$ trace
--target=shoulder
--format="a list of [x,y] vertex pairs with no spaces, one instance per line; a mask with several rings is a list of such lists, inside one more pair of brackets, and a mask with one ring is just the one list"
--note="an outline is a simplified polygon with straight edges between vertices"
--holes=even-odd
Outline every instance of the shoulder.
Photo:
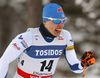
[[63,30],[64,36],[65,34],[66,42],[67,46],[73,46],[74,44],[74,42],[71,35],[69,31],[65,30]]
[[26,31],[22,33],[21,33],[16,36],[14,40],[21,41],[25,40],[27,43],[32,42],[32,33],[30,31]]
[[33,34],[29,31],[27,31],[22,33],[21,33],[16,36],[13,40],[13,42],[15,42],[20,45],[23,45],[24,48],[26,48],[30,46],[31,46],[31,45],[33,41],[31,40],[33,40],[32,35]]
[[22,38],[28,38],[32,37],[32,33],[29,31],[25,31],[25,32],[18,34],[17,37]]
[[64,33],[65,37],[70,37],[71,35],[69,31],[64,29],[61,31]]
[[29,28],[24,32],[17,35],[19,36],[20,35],[24,35],[22,36],[27,38],[28,37],[32,37],[32,33],[35,31],[38,31],[40,29],[38,28]]

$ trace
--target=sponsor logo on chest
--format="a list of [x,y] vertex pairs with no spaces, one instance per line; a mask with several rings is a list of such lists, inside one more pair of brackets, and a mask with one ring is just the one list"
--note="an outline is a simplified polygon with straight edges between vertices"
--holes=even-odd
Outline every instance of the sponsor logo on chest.
[[55,55],[61,55],[62,54],[62,50],[35,50],[36,54],[34,55],[39,56],[47,56],[47,55],[49,56],[52,55],[50,56]]
[[30,56],[30,57],[37,58],[56,58],[60,57],[62,53],[63,53],[65,48],[67,47],[63,46],[31,46],[30,48],[26,50],[26,54]]

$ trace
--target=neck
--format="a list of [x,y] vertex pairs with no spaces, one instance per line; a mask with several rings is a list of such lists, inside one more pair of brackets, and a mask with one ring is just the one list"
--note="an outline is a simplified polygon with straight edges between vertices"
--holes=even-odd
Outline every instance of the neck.
[[40,25],[40,31],[43,36],[49,37],[53,38],[57,36],[52,35],[46,28],[43,23]]

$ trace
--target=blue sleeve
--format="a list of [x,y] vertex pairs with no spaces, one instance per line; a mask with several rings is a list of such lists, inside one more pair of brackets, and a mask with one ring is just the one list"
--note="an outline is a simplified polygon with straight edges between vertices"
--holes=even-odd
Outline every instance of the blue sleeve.
[[83,71],[83,67],[81,65],[80,61],[77,59],[76,54],[74,50],[75,49],[68,51],[64,52],[64,55],[67,62],[71,70],[72,71],[76,73],[82,73]]

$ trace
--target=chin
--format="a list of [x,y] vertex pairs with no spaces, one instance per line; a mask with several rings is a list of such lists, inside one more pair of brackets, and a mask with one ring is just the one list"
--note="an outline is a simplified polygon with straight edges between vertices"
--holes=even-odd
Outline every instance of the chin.
[[53,35],[56,36],[60,36],[60,34],[55,34],[57,35]]

